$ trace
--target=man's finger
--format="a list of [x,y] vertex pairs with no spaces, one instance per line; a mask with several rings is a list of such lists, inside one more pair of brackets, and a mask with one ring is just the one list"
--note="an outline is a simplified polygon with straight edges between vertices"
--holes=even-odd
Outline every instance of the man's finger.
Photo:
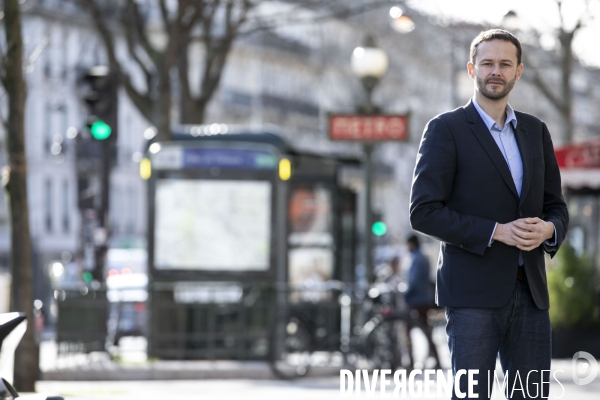
[[519,245],[525,246],[530,245],[533,243],[535,243],[535,240],[533,239],[524,238],[514,235],[512,236],[513,240]]
[[542,242],[542,238],[538,235],[529,235],[525,236],[513,235],[513,236],[518,243],[522,245],[533,245],[537,246]]
[[513,234],[519,237],[524,238],[532,238],[536,236],[536,233],[530,231],[517,228],[514,228],[512,231]]
[[532,239],[522,239],[521,241],[521,245],[528,246],[530,246],[536,243],[536,240]]
[[540,233],[543,231],[544,227],[542,224],[529,224],[519,225],[515,224],[514,226],[522,230],[529,232]]
[[536,224],[543,221],[539,218],[535,217],[531,218],[525,218],[520,220],[523,221],[528,224]]
[[513,222],[513,226],[517,227],[524,230],[531,230],[534,226],[535,228],[536,224],[528,223],[525,222],[521,220],[520,220]]

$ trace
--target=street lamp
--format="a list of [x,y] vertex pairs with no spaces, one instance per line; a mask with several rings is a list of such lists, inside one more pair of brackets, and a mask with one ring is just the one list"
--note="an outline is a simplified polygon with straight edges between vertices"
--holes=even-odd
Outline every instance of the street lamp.
[[379,82],[380,78],[384,75],[388,67],[388,58],[385,52],[376,46],[374,38],[370,35],[366,38],[364,46],[355,48],[352,55],[351,62],[351,67],[354,74],[360,79],[367,94],[367,98],[365,104],[361,106],[360,111],[365,114],[375,114],[380,111],[372,104],[372,92]]
[[[388,68],[388,58],[385,52],[376,46],[374,38],[370,35],[366,38],[364,46],[355,48],[352,55],[351,62],[351,67],[353,72],[361,81],[366,92],[367,96],[365,103],[359,109],[359,113],[368,115],[379,114],[379,108],[372,103],[372,95],[373,91]],[[372,251],[372,236],[371,232],[372,218],[371,194],[372,190],[372,161],[373,143],[365,142],[363,146],[365,154],[364,174],[365,186],[364,219],[365,224],[364,229],[365,269],[367,279],[370,283],[374,281],[374,277]]]
[[390,9],[389,13],[391,18],[391,27],[396,31],[400,33],[409,33],[415,29],[415,24],[409,16],[403,14],[402,8],[395,6]]
[[512,10],[509,10],[503,17],[501,24],[504,28],[512,32],[518,30],[520,25],[520,22],[516,12]]

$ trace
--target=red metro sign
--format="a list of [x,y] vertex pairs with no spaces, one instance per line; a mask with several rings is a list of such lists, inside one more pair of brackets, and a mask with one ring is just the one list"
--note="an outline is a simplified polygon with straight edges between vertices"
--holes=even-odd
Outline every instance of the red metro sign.
[[555,153],[559,167],[564,168],[600,168],[600,140],[595,140],[587,142],[576,144],[555,149]]
[[408,139],[408,119],[406,115],[372,115],[372,116],[356,114],[329,114],[329,136],[330,140],[369,141],[403,141]]

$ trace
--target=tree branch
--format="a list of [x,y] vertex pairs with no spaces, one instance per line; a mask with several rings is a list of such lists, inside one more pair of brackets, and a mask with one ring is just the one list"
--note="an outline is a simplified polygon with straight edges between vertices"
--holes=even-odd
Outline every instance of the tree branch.
[[245,19],[251,3],[247,1],[242,2],[240,19],[233,24],[233,2],[227,0],[225,14],[225,24],[226,30],[222,38],[212,38],[211,35],[212,24],[216,8],[211,13],[212,17],[209,24],[205,21],[203,25],[205,38],[211,37],[205,41],[206,51],[205,65],[199,98],[196,101],[199,107],[204,107],[218,86],[220,81],[225,63],[233,42],[238,35],[239,29]]
[[[137,49],[133,34],[130,29],[125,29],[125,36],[128,52],[130,56],[140,67],[144,74],[146,81],[147,85],[150,85],[153,77],[152,72],[147,68],[146,63],[140,57],[137,51]],[[126,22],[123,17],[121,20],[122,25],[125,26]],[[148,86],[149,91],[150,86]]]
[[[5,132],[7,129],[7,121],[2,114],[2,112],[0,109],[0,125]],[[2,100],[7,93],[5,89],[2,94],[1,96],[0,94],[0,101]],[[6,83],[4,82],[5,78],[3,76],[2,79],[4,88],[6,88]]]
[[93,22],[104,44],[109,62],[110,67],[115,70],[120,74],[121,72],[121,67],[116,57],[115,48],[113,38],[104,19],[100,9],[94,0],[80,0],[90,13]]
[[[185,30],[182,26],[182,21],[187,12],[189,5],[184,4],[181,0],[178,5],[177,14],[175,17],[174,22],[167,25],[168,41],[168,45],[165,54],[165,60],[166,64],[169,68],[176,64],[176,58],[180,51],[186,44]],[[163,19],[167,18],[165,14]]]
[[159,2],[161,14],[163,22],[165,29],[167,32],[171,30],[171,23],[169,20],[168,11],[167,9],[165,0],[160,0]]
[[189,42],[189,37],[193,28],[195,27],[199,20],[202,14],[205,2],[196,2],[194,1],[190,4],[188,1],[186,7],[189,10],[191,6],[191,12],[187,12],[182,15],[179,22],[185,35]]
[[[27,59],[27,63],[25,67],[26,68],[27,68],[36,62],[43,52],[49,43],[49,38],[45,37],[40,44],[36,46],[34,50]],[[3,59],[0,59],[0,66],[3,62]],[[3,56],[1,55],[0,55],[1,58]]]
[[[528,69],[531,71],[531,76],[530,80],[544,95],[557,110],[562,113],[564,109],[564,104],[561,98],[557,95],[550,89],[550,85],[546,83],[547,81],[542,79],[539,71],[536,67],[532,67]],[[523,52],[523,59],[526,65],[532,65],[528,62],[528,58]]]
[[138,109],[142,114],[148,121],[153,121],[153,102],[150,95],[150,90],[145,94],[140,93],[131,83],[131,78],[127,75],[121,75],[121,82],[127,94],[131,100]]
[[145,24],[143,18],[141,17],[139,8],[137,4],[134,0],[127,0],[126,8],[125,12],[127,16],[129,16],[130,23],[122,27],[125,29],[132,29],[136,33],[135,37],[140,45],[157,66],[160,62],[160,56],[162,53],[153,47],[148,40],[145,30]]
[[242,4],[239,18],[234,22],[233,13],[234,1],[230,0],[226,3],[225,18],[225,24],[226,30],[221,39],[207,42],[207,48],[210,44],[210,51],[206,51],[212,55],[212,57],[206,57],[204,76],[202,83],[200,96],[197,102],[206,103],[208,101],[218,86],[220,82],[227,57],[230,52],[233,42],[239,33],[239,29],[246,20],[247,15],[252,5],[250,1],[245,0]]
[[[82,0],[87,7],[91,15],[93,21],[105,46],[110,66],[113,69],[117,72],[120,81],[132,101],[140,111],[147,119],[152,120],[152,102],[150,98],[150,87],[148,87],[148,91],[145,95],[136,90],[132,83],[130,76],[123,71],[121,66],[115,55],[115,49],[113,37],[98,6],[94,0]],[[145,67],[144,63],[137,57],[133,57],[143,70],[148,73],[147,78],[151,76]],[[135,55],[135,48],[130,52]],[[128,48],[130,47],[128,42]]]

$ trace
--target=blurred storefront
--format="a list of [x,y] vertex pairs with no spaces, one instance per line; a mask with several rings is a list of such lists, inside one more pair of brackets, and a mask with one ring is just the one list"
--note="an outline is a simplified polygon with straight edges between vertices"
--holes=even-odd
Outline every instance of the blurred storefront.
[[561,173],[563,192],[568,203],[570,218],[570,225],[568,238],[570,243],[579,255],[587,254],[595,265],[600,265],[600,253],[598,249],[600,242],[600,139],[595,139],[590,141],[557,148],[555,152]]

